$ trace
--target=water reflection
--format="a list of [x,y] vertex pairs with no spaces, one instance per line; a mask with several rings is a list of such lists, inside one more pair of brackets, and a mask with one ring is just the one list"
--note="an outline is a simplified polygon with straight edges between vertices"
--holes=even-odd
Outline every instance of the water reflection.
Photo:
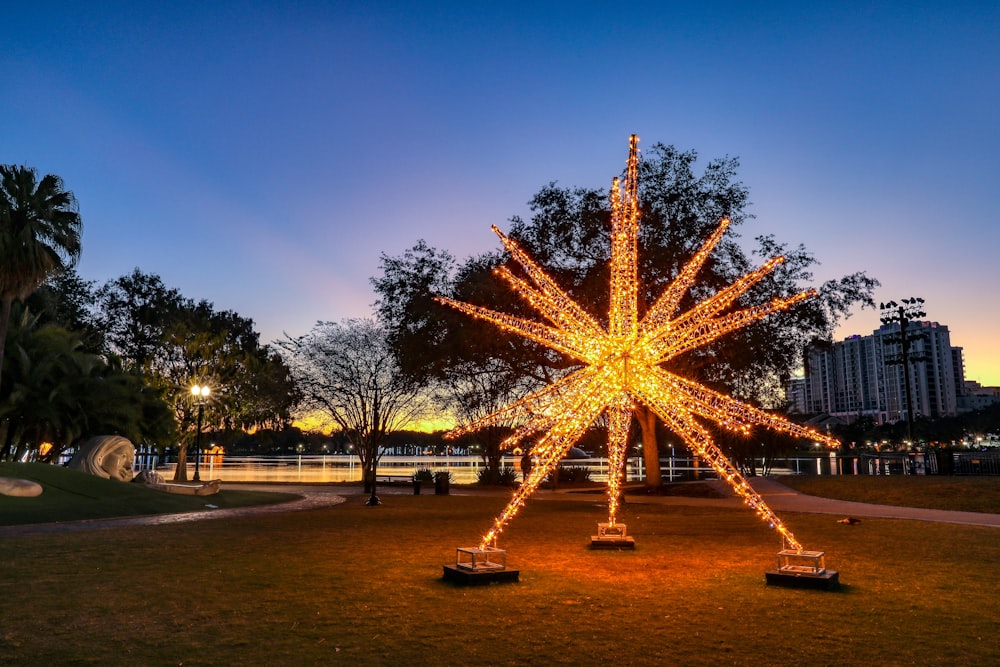
[[[313,483],[340,482],[361,482],[362,471],[356,455],[301,455],[270,457],[213,456],[205,454],[200,464],[203,479],[220,479],[226,482]],[[480,456],[391,456],[385,455],[379,462],[376,474],[394,479],[408,479],[419,469],[430,469],[432,473],[450,472],[454,484],[471,484],[476,482],[483,463]],[[588,470],[592,481],[607,482],[607,461],[601,458],[566,460],[563,465],[583,467]],[[642,479],[641,463],[637,458],[628,462],[627,478],[631,481]],[[503,465],[514,468],[520,478],[520,465],[518,457],[508,456],[503,458]],[[168,477],[172,475],[174,464],[156,467],[160,473]]]

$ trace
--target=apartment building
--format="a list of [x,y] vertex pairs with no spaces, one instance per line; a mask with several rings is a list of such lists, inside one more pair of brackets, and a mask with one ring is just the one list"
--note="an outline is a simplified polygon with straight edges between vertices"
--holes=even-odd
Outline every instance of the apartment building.
[[[792,409],[804,414],[830,414],[850,423],[863,416],[871,417],[877,424],[905,420],[907,413],[902,333],[898,322],[884,325],[868,336],[855,335],[831,344],[814,346],[807,350],[804,366],[805,377],[791,381],[787,388]],[[962,348],[951,346],[948,328],[935,322],[911,321],[907,327],[910,393],[914,417],[934,417],[954,415],[959,412],[960,399],[965,393],[964,368]]]

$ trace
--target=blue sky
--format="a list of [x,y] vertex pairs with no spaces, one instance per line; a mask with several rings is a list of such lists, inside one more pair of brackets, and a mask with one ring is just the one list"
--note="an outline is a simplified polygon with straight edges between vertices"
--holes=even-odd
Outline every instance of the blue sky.
[[[605,188],[624,165],[629,134],[698,151],[702,159],[738,155],[757,218],[739,230],[745,238],[769,232],[793,246],[803,242],[821,261],[817,281],[863,270],[883,281],[876,299],[925,298],[928,318],[949,325],[953,344],[965,347],[968,378],[1000,386],[1000,219],[1000,6],[996,2],[738,3],[407,3],[351,2],[59,3],[5,9],[0,32],[0,162],[27,164],[61,176],[78,197],[85,228],[81,275],[102,282],[139,267],[191,296],[255,319],[265,341],[306,332],[315,321],[368,315],[374,298],[367,279],[376,273],[379,253],[398,254],[421,237],[461,257],[497,246],[488,226],[527,213],[526,201],[545,183]],[[865,310],[848,320],[838,334],[871,333],[879,315]]]

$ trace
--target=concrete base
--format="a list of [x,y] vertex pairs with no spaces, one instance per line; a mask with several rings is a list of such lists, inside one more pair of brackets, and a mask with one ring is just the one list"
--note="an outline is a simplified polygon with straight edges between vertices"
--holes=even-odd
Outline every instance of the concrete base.
[[612,539],[606,537],[592,536],[592,540],[590,545],[590,549],[595,550],[635,550],[635,545],[634,539],[630,536]]
[[837,571],[828,570],[818,573],[809,573],[790,571],[771,570],[765,573],[767,585],[795,588],[830,590],[836,590],[839,586],[839,575]]
[[494,583],[517,583],[519,579],[519,570],[499,569],[473,570],[452,565],[443,565],[443,579],[458,585],[488,585]]

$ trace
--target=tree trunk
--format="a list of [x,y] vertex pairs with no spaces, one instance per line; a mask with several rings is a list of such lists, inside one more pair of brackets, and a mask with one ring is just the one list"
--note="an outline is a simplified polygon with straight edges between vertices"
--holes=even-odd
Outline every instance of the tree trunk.
[[16,442],[13,445],[13,451],[12,460],[17,461],[27,460],[27,453],[34,447],[38,447],[37,443],[41,443],[44,439],[36,429],[31,428],[30,423],[28,428],[21,430]]
[[495,428],[491,427],[487,431],[485,441],[486,443],[484,448],[485,460],[486,466],[493,472],[498,482],[499,478],[503,453],[500,447],[501,441]]
[[4,297],[0,306],[0,386],[2,386],[2,374],[6,340],[9,328],[9,322],[13,298],[11,297]]
[[181,444],[178,451],[178,458],[173,479],[176,482],[187,482],[187,464],[186,460],[187,452],[187,444]]
[[4,424],[5,430],[4,429],[3,447],[0,451],[0,461],[7,460],[13,460],[13,443],[19,424],[20,419],[8,419]]
[[370,482],[370,498],[375,498],[377,494],[377,458],[372,456],[369,473],[368,474]]
[[662,475],[660,470],[658,444],[656,434],[656,425],[657,419],[654,413],[646,407],[638,407],[634,413],[639,423],[642,437],[644,463],[646,470],[646,487],[650,489],[660,489],[663,485]]
[[496,427],[491,426],[484,429],[478,433],[482,443],[482,450],[480,453],[480,457],[484,465],[485,477],[480,478],[485,484],[498,484],[500,480],[500,474],[503,454],[501,447],[502,440]]
[[6,460],[10,450],[10,439],[9,435],[11,427],[9,420],[3,420],[0,424],[0,440],[3,444],[0,448],[0,461],[4,461]]

